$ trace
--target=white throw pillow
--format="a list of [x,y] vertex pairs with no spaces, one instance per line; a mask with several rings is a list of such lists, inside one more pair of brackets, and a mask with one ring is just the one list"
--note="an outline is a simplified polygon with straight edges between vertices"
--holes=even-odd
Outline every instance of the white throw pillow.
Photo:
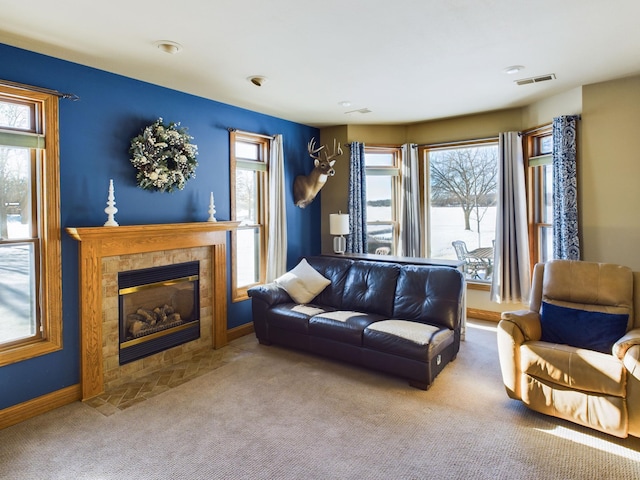
[[285,290],[296,303],[305,304],[309,302],[324,290],[331,282],[316,270],[303,258],[298,265],[288,272],[274,280],[277,285]]

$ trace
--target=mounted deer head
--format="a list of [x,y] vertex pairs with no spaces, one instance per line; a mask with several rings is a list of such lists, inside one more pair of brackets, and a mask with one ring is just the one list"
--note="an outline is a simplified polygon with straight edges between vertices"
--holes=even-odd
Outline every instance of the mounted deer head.
[[[301,175],[296,177],[294,183],[294,197],[295,205],[301,208],[304,208],[313,201],[317,194],[324,185],[329,177],[335,175],[334,165],[336,160],[332,160],[343,153],[339,143],[334,139],[334,145],[333,152],[330,156],[326,150],[326,145],[315,148],[315,140],[313,137],[308,145],[308,150],[309,154],[314,160],[314,168],[307,177]],[[320,153],[325,154],[320,159]]]

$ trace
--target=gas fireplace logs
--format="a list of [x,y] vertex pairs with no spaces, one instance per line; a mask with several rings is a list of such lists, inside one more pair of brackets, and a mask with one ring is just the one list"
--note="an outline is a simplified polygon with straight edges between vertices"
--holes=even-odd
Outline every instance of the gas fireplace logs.
[[180,315],[171,305],[166,305],[154,308],[153,310],[142,308],[137,309],[136,313],[127,314],[127,330],[132,338],[136,338],[179,325],[183,323]]

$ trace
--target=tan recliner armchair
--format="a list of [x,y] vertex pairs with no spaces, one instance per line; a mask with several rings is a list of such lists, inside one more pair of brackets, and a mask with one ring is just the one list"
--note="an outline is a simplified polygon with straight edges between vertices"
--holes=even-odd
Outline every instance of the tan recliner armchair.
[[[504,312],[497,331],[499,357],[503,381],[509,397],[520,400],[533,410],[560,418],[623,438],[629,435],[640,437],[640,320],[633,314],[640,311],[640,274],[620,265],[564,260],[555,260],[535,266],[529,310]],[[611,344],[608,352],[585,348],[581,341]],[[571,337],[567,341],[557,342],[554,324]],[[621,338],[607,343],[606,338],[622,327]],[[545,341],[551,335],[555,341]]]

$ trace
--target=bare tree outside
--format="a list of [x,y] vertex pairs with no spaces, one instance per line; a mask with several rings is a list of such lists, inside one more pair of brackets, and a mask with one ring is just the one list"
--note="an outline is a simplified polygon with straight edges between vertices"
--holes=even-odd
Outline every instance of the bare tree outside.
[[[464,229],[472,232],[472,220],[476,232],[480,235],[480,225],[489,207],[495,206],[496,200],[498,167],[497,150],[492,146],[479,146],[429,152],[431,197],[432,206],[459,206],[464,212]],[[477,242],[481,244],[480,237]]]
[[[22,211],[28,217],[30,203],[29,198],[30,183],[29,179],[30,157],[30,149],[2,146],[0,150],[0,238],[9,238],[8,223],[9,215],[20,215]],[[0,102],[0,127],[8,129],[30,129],[30,107],[20,104]]]
[[[9,238],[10,236],[8,225],[10,215],[19,216],[21,221],[28,220],[29,204],[29,182],[28,178],[29,156],[29,151],[24,149],[0,147],[0,238]],[[22,218],[22,212],[25,212],[25,219]]]

